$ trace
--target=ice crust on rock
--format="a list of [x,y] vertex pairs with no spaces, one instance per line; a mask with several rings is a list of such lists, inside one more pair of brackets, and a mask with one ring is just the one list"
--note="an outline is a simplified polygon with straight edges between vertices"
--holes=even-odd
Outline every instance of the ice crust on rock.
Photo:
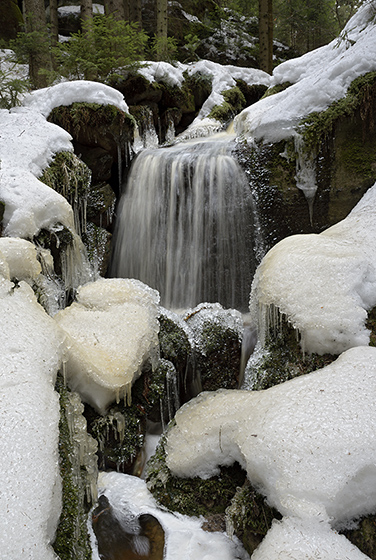
[[[344,526],[356,518],[376,511],[376,419],[374,401],[376,386],[376,349],[372,347],[356,347],[342,354],[335,362],[320,370],[262,391],[222,390],[212,393],[203,393],[183,406],[176,414],[176,425],[169,430],[166,447],[168,468],[177,476],[206,478],[219,473],[218,465],[228,465],[237,460],[246,470],[249,480],[267,497],[268,502],[294,523],[294,538],[290,541],[287,522],[283,521],[280,530],[284,541],[280,546],[286,548],[281,558],[288,558],[298,534],[298,527],[302,528],[301,542],[316,540],[318,549],[323,545],[330,525],[337,527]],[[345,540],[331,537],[333,558],[347,558],[354,560],[362,557],[356,548],[353,553]],[[273,558],[274,529],[266,538],[265,552],[254,558]],[[307,557],[302,553],[290,557],[298,560]],[[320,526],[322,531],[309,529]],[[328,552],[323,558],[330,558]]]
[[159,294],[139,281],[130,279],[99,279],[80,288],[77,295],[77,301],[55,315],[55,319],[67,336],[66,377],[72,390],[77,391],[83,399],[101,413],[105,413],[108,406],[113,401],[129,397],[132,383],[140,374],[143,364],[150,359],[154,365],[158,352],[158,308]]
[[295,59],[287,61],[276,67],[270,82],[270,86],[289,82],[293,84],[285,90],[261,100],[241,112],[233,121],[237,135],[243,134],[259,140],[277,142],[295,134],[295,128],[301,119],[311,113],[325,110],[332,103],[345,96],[347,90],[353,80],[359,76],[376,69],[376,32],[374,2],[366,2],[348,22],[339,37],[326,45]]
[[0,293],[0,336],[1,352],[0,375],[0,512],[0,558],[23,560],[34,558],[41,560],[52,560],[57,559],[50,545],[53,539],[60,513],[60,479],[58,465],[59,411],[59,399],[54,387],[57,372],[61,363],[63,336],[53,319],[49,317],[38,303],[30,286],[22,280],[17,287],[2,277]]
[[260,339],[262,339],[270,324],[270,311],[273,307],[278,309],[301,334],[301,343],[303,350],[320,354],[328,353],[339,354],[350,347],[368,344],[370,334],[365,325],[368,310],[376,305],[376,250],[374,239],[376,232],[376,184],[368,190],[361,200],[345,219],[319,234],[295,235],[284,239],[278,243],[267,253],[256,271],[252,286],[250,301],[251,316],[258,317]]
[[35,280],[41,272],[41,266],[37,258],[37,250],[35,245],[25,239],[15,238],[0,237],[0,254],[7,264],[8,270],[7,278],[10,279],[15,278],[18,280]]

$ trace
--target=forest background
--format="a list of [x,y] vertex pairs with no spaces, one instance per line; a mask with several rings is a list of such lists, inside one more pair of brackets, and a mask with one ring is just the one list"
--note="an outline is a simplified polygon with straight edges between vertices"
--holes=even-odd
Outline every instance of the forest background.
[[[89,0],[2,0],[0,8],[0,47],[7,50],[0,60],[0,92],[6,91],[6,95],[0,95],[0,106],[16,105],[19,94],[24,90],[44,87],[61,78],[97,80],[111,84],[121,68],[131,68],[145,60],[156,60],[192,62],[203,58],[224,64],[256,67],[271,73],[275,65],[289,58],[298,56],[327,43],[337,36],[358,7],[367,0],[98,0],[104,7],[98,14],[98,5]],[[78,4],[80,10],[76,18],[78,25],[68,31],[69,38],[61,35],[61,23],[58,16],[60,8],[67,4]],[[28,76],[14,76],[12,65],[28,63]]]

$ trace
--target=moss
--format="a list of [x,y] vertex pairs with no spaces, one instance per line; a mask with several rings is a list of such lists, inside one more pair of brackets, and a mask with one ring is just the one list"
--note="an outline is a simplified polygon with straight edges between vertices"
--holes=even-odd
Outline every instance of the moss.
[[86,199],[88,193],[91,177],[91,173],[88,167],[72,152],[59,152],[54,158],[49,167],[45,169],[38,179],[65,197],[70,204],[77,203],[79,199]]
[[244,80],[238,79],[240,80],[236,80],[236,84],[239,89],[245,98],[245,102],[246,106],[248,106],[256,102],[262,98],[267,90],[267,86],[260,84],[256,84],[248,85]]
[[240,88],[235,86],[227,90],[221,92],[224,98],[224,100],[221,105],[215,106],[207,117],[217,120],[221,122],[226,123],[239,113],[246,105],[246,100]]
[[134,473],[134,464],[141,451],[144,444],[145,432],[145,425],[143,412],[140,411],[136,405],[127,406],[121,403],[112,406],[108,412],[102,416],[98,414],[87,405],[85,409],[85,415],[87,419],[89,432],[97,441],[99,446],[98,456],[99,464],[99,468],[103,470],[111,469],[119,472]]
[[186,70],[183,74],[185,86],[193,93],[195,104],[196,110],[202,106],[211,93],[212,89],[212,76],[202,72],[188,73]]
[[283,317],[279,331],[270,330],[265,346],[265,352],[259,361],[254,364],[250,363],[247,375],[252,378],[252,390],[263,390],[291,379],[311,372],[324,367],[334,361],[339,356],[330,354],[319,355],[317,354],[303,355],[299,344],[297,331]]
[[375,307],[368,311],[368,315],[366,323],[366,328],[370,330],[371,332],[370,337],[370,341],[369,345],[372,346],[376,346],[376,307]]
[[352,530],[348,530],[344,531],[344,535],[368,557],[373,560],[376,560],[376,515],[372,515],[365,518],[361,521],[356,529]]
[[242,487],[238,487],[230,505],[226,510],[226,526],[231,529],[242,542],[247,552],[251,555],[264,537],[271,526],[273,519],[281,519],[279,512],[266,504],[265,498],[256,491],[251,485],[247,479]]
[[[87,528],[87,515],[89,507],[84,498],[85,492],[85,483],[81,479],[81,484],[77,484],[73,473],[74,469],[72,459],[74,452],[74,448],[71,439],[66,412],[66,409],[69,404],[68,390],[63,381],[63,378],[60,373],[57,378],[56,389],[60,395],[60,410],[61,408],[59,428],[60,435],[59,442],[60,472],[62,480],[62,510],[53,548],[61,560],[91,560],[91,550]],[[86,477],[86,472],[82,472],[82,479]]]
[[147,465],[147,486],[159,503],[172,511],[176,511],[188,515],[201,515],[208,516],[218,513],[223,513],[228,506],[238,486],[243,484],[245,479],[245,473],[237,464],[232,467],[221,468],[221,475],[205,480],[196,477],[187,479],[178,478],[173,476],[166,465],[166,455],[165,448],[166,432],[160,440],[155,454],[149,461]]
[[283,82],[285,83],[278,84],[274,86],[267,88],[262,98],[265,98],[283,91],[292,85],[290,82]]
[[331,104],[327,110],[320,112],[311,114],[300,123],[300,130],[304,139],[305,149],[308,151],[315,151],[320,142],[331,135],[335,123],[341,118],[353,115],[357,109],[361,109],[362,120],[368,121],[368,126],[373,126],[374,121],[372,111],[372,98],[375,94],[376,80],[376,72],[370,72],[355,79],[350,86],[345,97]]

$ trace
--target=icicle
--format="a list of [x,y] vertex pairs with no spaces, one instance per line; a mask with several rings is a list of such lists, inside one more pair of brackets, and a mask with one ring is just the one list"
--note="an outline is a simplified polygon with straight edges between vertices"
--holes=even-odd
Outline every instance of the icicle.
[[302,190],[307,200],[309,212],[310,224],[313,225],[313,205],[315,196],[317,189],[315,154],[307,154],[304,149],[304,143],[302,137],[297,134],[294,139],[295,145],[295,150],[297,154],[296,167],[296,174],[295,178],[297,187]]
[[122,152],[120,144],[117,144],[117,148],[118,166],[118,179],[119,189],[122,184]]

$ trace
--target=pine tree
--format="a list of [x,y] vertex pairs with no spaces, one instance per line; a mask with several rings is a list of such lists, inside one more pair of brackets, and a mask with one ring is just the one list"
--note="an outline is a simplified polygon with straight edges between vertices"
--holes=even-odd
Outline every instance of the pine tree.
[[51,58],[49,50],[49,40],[47,30],[46,18],[44,0],[24,0],[24,17],[26,24],[26,31],[27,47],[29,55],[29,73],[31,82],[35,88],[42,88],[48,85],[47,75],[42,71],[51,70]]
[[273,68],[273,5],[272,0],[259,0],[259,42],[260,40],[259,60],[260,68],[266,72],[271,73]]

